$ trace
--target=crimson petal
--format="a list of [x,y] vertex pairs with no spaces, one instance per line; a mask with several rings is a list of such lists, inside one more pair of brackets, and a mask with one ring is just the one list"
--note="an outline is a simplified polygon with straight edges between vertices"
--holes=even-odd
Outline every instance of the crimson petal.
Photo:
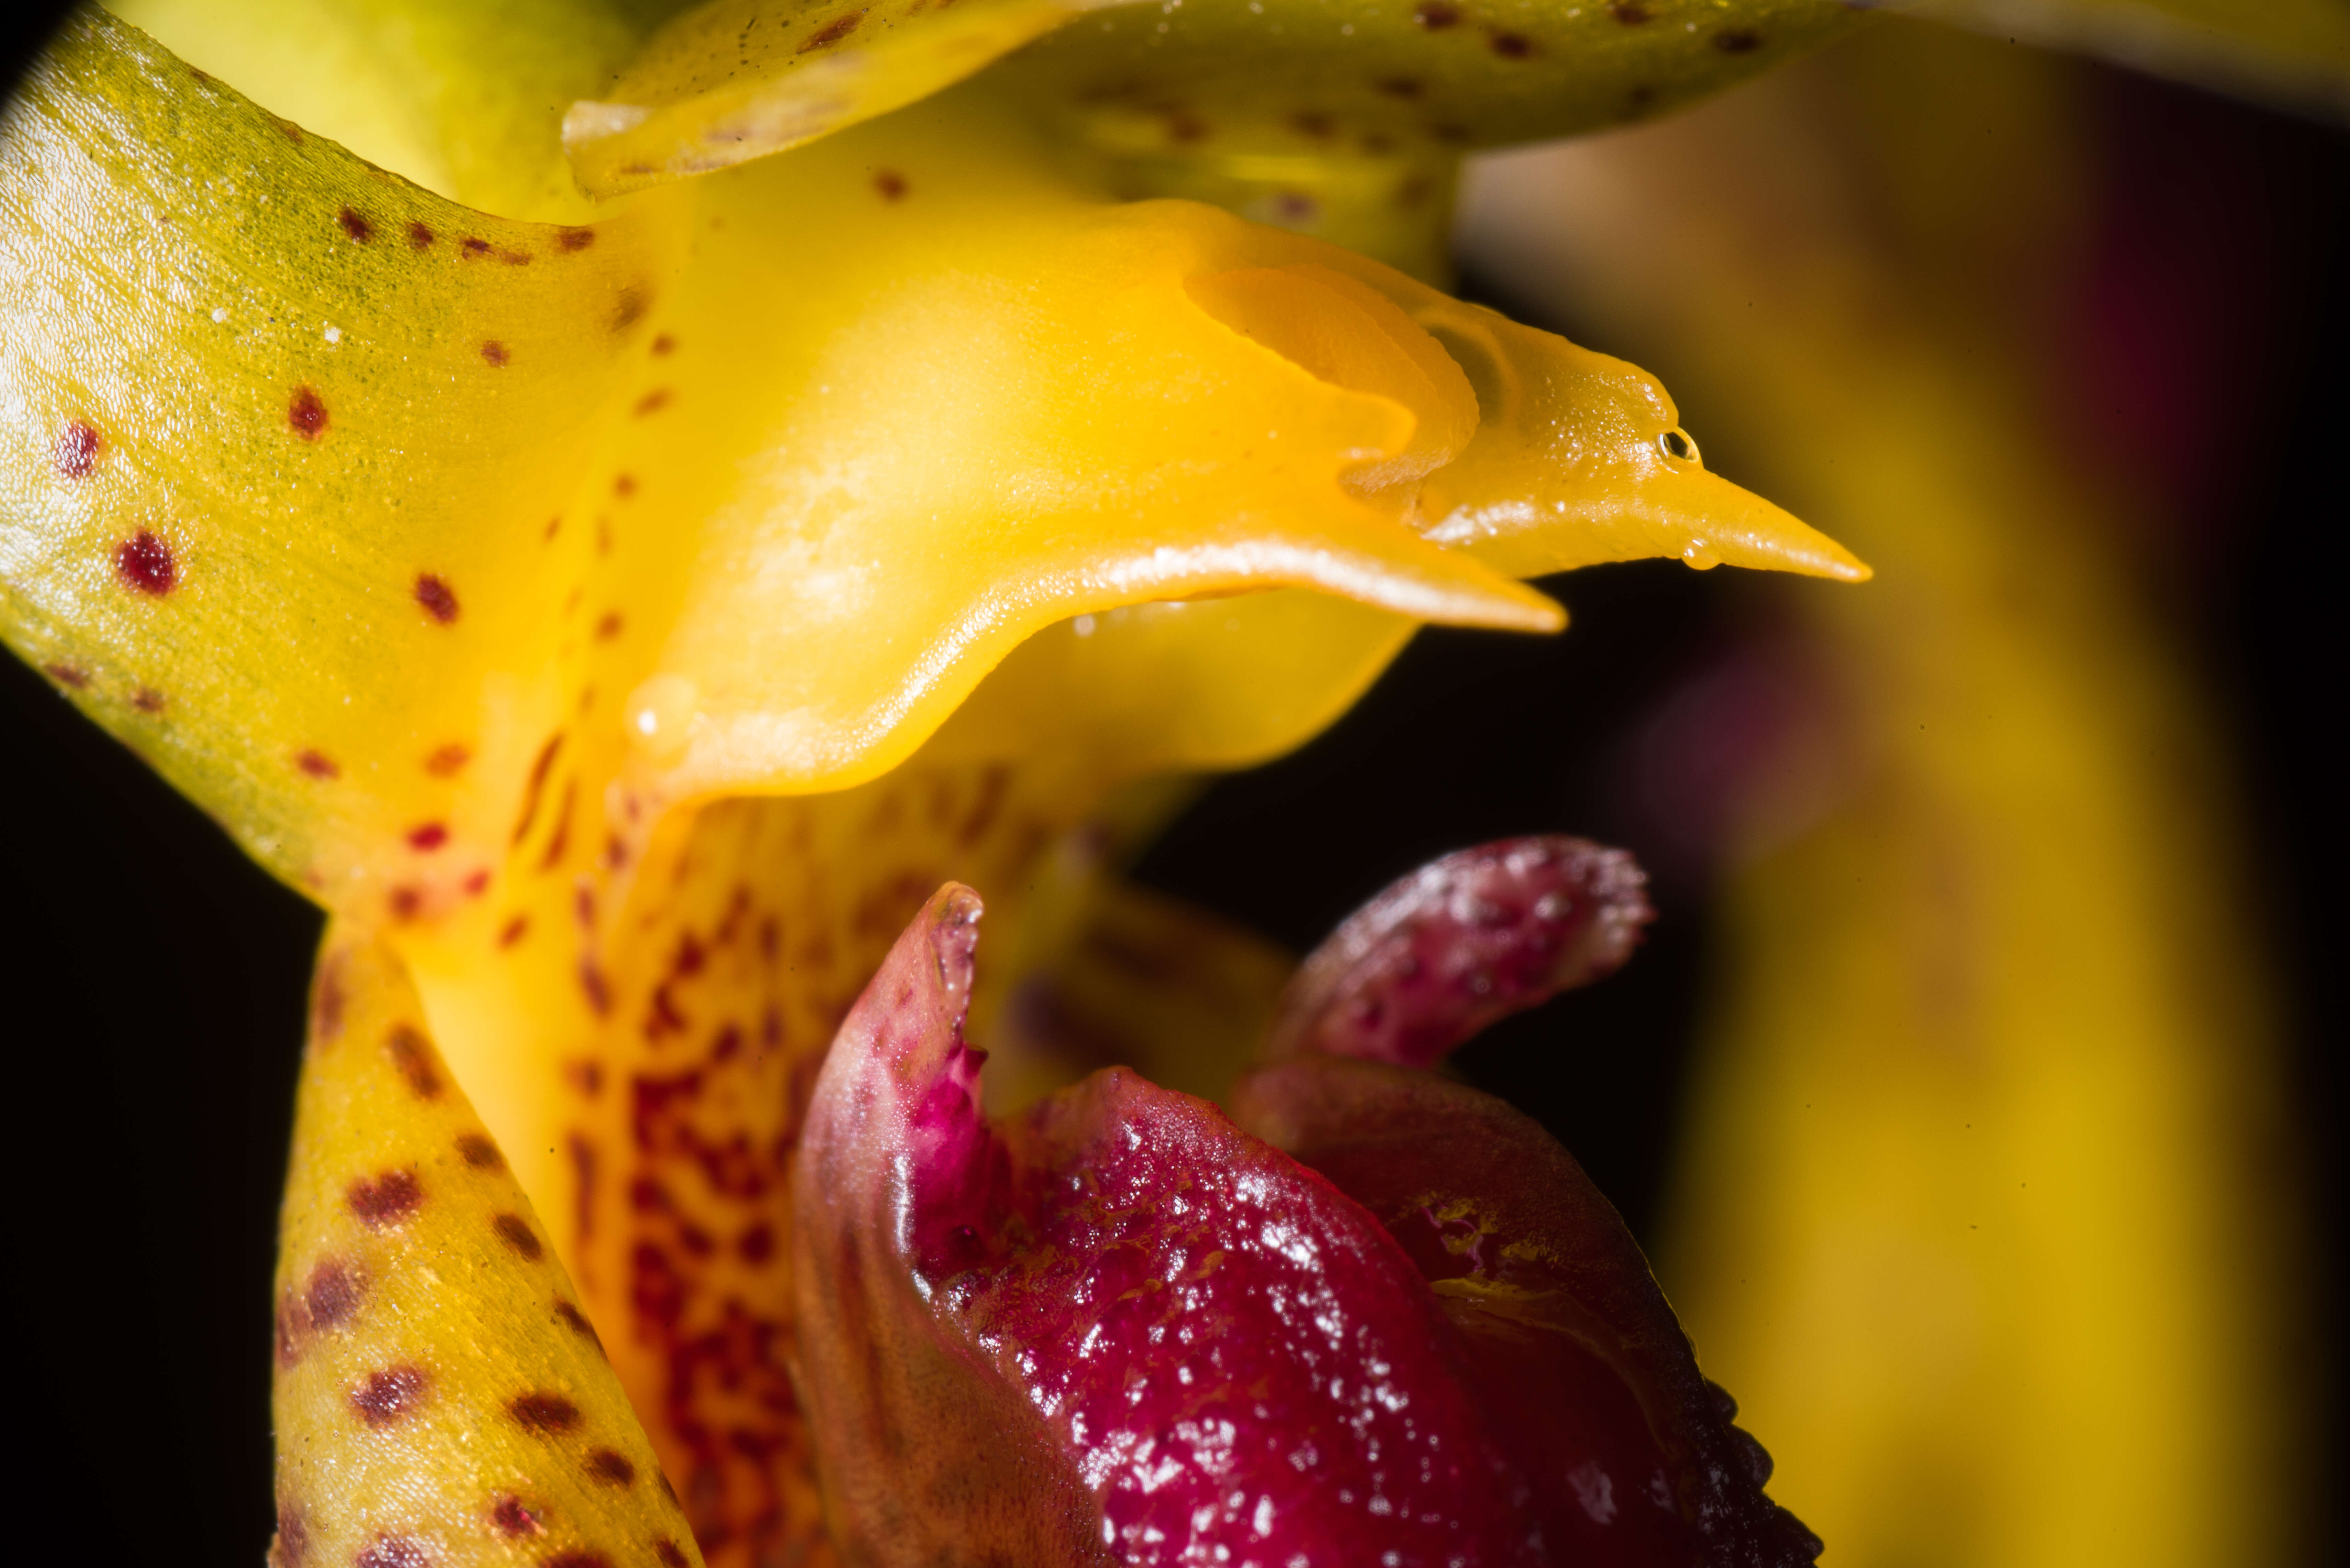
[[1576,838],[1545,836],[1503,840],[1443,857],[1392,885],[1347,920],[1308,958],[1284,995],[1267,1054],[1277,1057],[1315,1051],[1427,1067],[1497,1020],[1612,971],[1627,960],[1652,913],[1645,895],[1646,877],[1629,854]]
[[1531,1521],[1533,1501],[1471,1388],[1471,1366],[1435,1297],[1392,1238],[1326,1181],[1236,1128],[1211,1106],[1110,1068],[999,1130],[982,1119],[974,1095],[981,1055],[962,1039],[980,903],[967,889],[949,886],[902,936],[840,1031],[815,1091],[795,1178],[801,1377],[815,1429],[835,1534],[851,1562],[1171,1564],[1534,1564],[1552,1561]]

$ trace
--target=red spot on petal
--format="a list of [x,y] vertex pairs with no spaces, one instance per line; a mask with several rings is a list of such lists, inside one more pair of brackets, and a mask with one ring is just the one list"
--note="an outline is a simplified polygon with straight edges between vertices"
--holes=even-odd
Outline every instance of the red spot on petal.
[[576,1429],[580,1423],[580,1415],[577,1406],[566,1397],[553,1392],[532,1392],[519,1396],[508,1403],[507,1408],[515,1419],[527,1429],[540,1434],[561,1434]]
[[512,918],[500,931],[496,944],[502,949],[510,948],[521,940],[527,930],[529,923],[528,916],[518,914]]
[[557,1552],[540,1561],[539,1568],[613,1568],[612,1561],[607,1553],[594,1549],[571,1549]]
[[139,591],[156,596],[167,594],[177,585],[180,571],[171,546],[151,530],[141,529],[133,537],[118,545],[114,556],[116,574],[124,584]]
[[393,1026],[386,1037],[386,1049],[411,1092],[419,1097],[429,1100],[440,1096],[442,1085],[433,1064],[431,1049],[424,1036],[412,1026],[401,1023]]
[[305,383],[295,388],[288,404],[287,418],[289,427],[305,440],[315,441],[329,425],[329,413],[318,393]]
[[388,909],[397,921],[405,922],[414,919],[421,911],[423,898],[421,889],[412,885],[401,885],[391,889],[387,898]]
[[469,236],[460,242],[461,253],[467,260],[489,254],[493,248],[489,241],[476,236]]
[[131,699],[132,707],[140,712],[151,715],[161,713],[166,706],[166,700],[162,693],[151,688],[142,687],[135,691]]
[[421,825],[410,830],[406,836],[410,847],[419,852],[428,852],[438,849],[447,842],[449,836],[445,824],[437,821]]
[[494,1141],[486,1136],[479,1134],[467,1134],[460,1137],[455,1143],[461,1157],[469,1167],[479,1169],[501,1169],[504,1162]]
[[432,229],[421,221],[411,221],[407,226],[406,232],[411,247],[421,251],[429,248],[434,244],[436,236]]
[[496,1500],[490,1510],[490,1523],[495,1532],[509,1538],[535,1537],[545,1533],[545,1527],[539,1516],[525,1506],[519,1497],[505,1495]]
[[411,1366],[401,1366],[372,1373],[348,1394],[351,1406],[369,1427],[382,1428],[397,1420],[421,1405],[428,1386],[425,1372]]
[[671,1540],[664,1539],[656,1542],[655,1548],[656,1555],[664,1568],[689,1568],[689,1560],[681,1550]]
[[455,622],[460,613],[460,606],[452,589],[442,577],[430,572],[418,575],[413,586],[413,596],[416,601],[434,621],[444,625]]
[[757,1266],[768,1261],[775,1251],[773,1229],[765,1223],[759,1223],[745,1231],[736,1243],[738,1253],[745,1262]]
[[541,1243],[525,1220],[514,1213],[501,1213],[493,1220],[493,1228],[506,1245],[525,1260],[535,1262],[541,1257],[543,1250]]
[[589,247],[597,241],[596,230],[585,227],[567,227],[558,231],[556,239],[558,249],[566,253],[574,253]]
[[475,870],[465,877],[461,884],[462,890],[469,897],[479,897],[487,889],[492,878],[492,874],[488,868],[484,867]]
[[1627,26],[1644,25],[1651,19],[1651,13],[1636,0],[1617,0],[1608,6],[1609,13],[1618,23]]
[[622,628],[623,619],[619,612],[607,612],[597,623],[594,634],[598,640],[608,640],[618,636]]
[[881,170],[874,175],[873,185],[883,200],[893,202],[900,200],[907,194],[908,187],[905,178],[894,171]]
[[431,1558],[423,1547],[411,1538],[382,1536],[359,1552],[354,1560],[354,1568],[433,1568]]
[[556,1314],[572,1331],[591,1343],[602,1354],[600,1338],[591,1324],[577,1306],[568,1302],[558,1299],[555,1303]]
[[671,392],[667,389],[655,389],[643,396],[635,406],[634,412],[637,417],[643,417],[658,411],[671,400]]
[[625,1488],[632,1484],[635,1478],[635,1467],[627,1458],[609,1449],[598,1449],[588,1455],[585,1466],[588,1474],[593,1479],[601,1482]]
[[1762,41],[1760,34],[1746,30],[1731,30],[1716,35],[1712,41],[1717,49],[1726,54],[1738,55],[1751,52],[1759,47]]
[[401,1222],[414,1214],[424,1199],[415,1173],[405,1169],[386,1171],[372,1179],[361,1179],[351,1183],[346,1190],[346,1204],[353,1213],[369,1225],[377,1227]]
[[49,663],[43,667],[46,672],[61,684],[76,690],[86,689],[89,682],[89,675],[78,668],[65,663]]
[[663,333],[654,336],[649,346],[649,350],[654,357],[664,357],[673,352],[676,345],[674,337],[671,334]]
[[498,259],[503,263],[509,265],[527,265],[535,259],[530,253],[517,250],[503,250],[498,253]]
[[365,1295],[365,1280],[353,1266],[334,1258],[320,1262],[312,1271],[302,1298],[312,1330],[338,1327],[354,1316]]
[[463,743],[450,742],[438,748],[427,757],[423,765],[426,772],[435,777],[446,778],[452,776],[463,768],[472,757],[471,750]]
[[338,220],[344,232],[354,241],[364,244],[371,241],[375,233],[374,225],[369,219],[346,204],[338,212]]
[[480,347],[480,355],[490,366],[502,368],[509,362],[508,351],[499,340],[484,340]]
[[104,441],[95,428],[79,419],[68,422],[60,431],[53,445],[52,461],[57,472],[65,477],[76,479],[87,477],[94,468]]
[[637,488],[637,483],[631,474],[622,473],[616,476],[613,486],[614,493],[617,496],[627,497],[634,494]]
[[1491,36],[1490,46],[1494,53],[1506,58],[1520,59],[1529,57],[1535,52],[1532,41],[1522,35],[1500,31]]
[[812,35],[801,45],[796,52],[805,53],[830,46],[847,36],[857,29],[867,13],[866,8],[859,8],[837,17]]
[[295,757],[296,765],[305,775],[322,780],[334,780],[340,776],[339,765],[318,751],[305,749]]
[[1446,29],[1456,25],[1460,19],[1460,12],[1457,6],[1440,0],[1428,0],[1415,10],[1414,19],[1422,28],[1432,31]]

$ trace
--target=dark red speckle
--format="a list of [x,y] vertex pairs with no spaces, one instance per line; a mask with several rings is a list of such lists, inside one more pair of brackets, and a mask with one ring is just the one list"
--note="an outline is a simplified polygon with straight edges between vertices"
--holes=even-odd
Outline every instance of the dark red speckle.
[[540,1561],[539,1568],[613,1568],[612,1561],[607,1553],[594,1549],[571,1549],[557,1552]]
[[421,251],[429,248],[435,243],[435,234],[429,226],[420,221],[411,221],[407,226],[406,232],[411,247]]
[[537,1433],[558,1434],[571,1431],[579,1425],[580,1417],[577,1407],[564,1396],[549,1392],[525,1393],[509,1402],[507,1408],[516,1420],[526,1428]]
[[1651,20],[1651,13],[1636,0],[1617,0],[1608,7],[1611,16],[1620,24],[1626,26],[1641,26]]
[[289,427],[304,439],[314,441],[326,431],[329,422],[328,410],[317,392],[307,385],[299,385],[295,388],[288,405],[287,419]]
[[504,1161],[494,1141],[485,1136],[478,1134],[468,1134],[460,1137],[455,1143],[461,1157],[469,1167],[481,1169],[497,1169],[503,1166]]
[[1716,35],[1712,40],[1715,47],[1725,54],[1741,55],[1753,51],[1762,42],[1759,34],[1747,30],[1730,30]]
[[371,1179],[361,1179],[351,1183],[346,1191],[346,1204],[364,1222],[378,1227],[405,1220],[421,1207],[423,1194],[413,1171],[392,1169]]
[[619,612],[608,612],[599,618],[595,628],[595,637],[599,640],[609,640],[619,636],[623,627],[623,618]]
[[426,1375],[418,1367],[404,1366],[374,1372],[349,1393],[350,1405],[370,1427],[386,1427],[415,1408],[423,1399],[427,1384]]
[[645,394],[635,406],[634,412],[638,417],[643,417],[658,411],[668,405],[671,399],[671,391],[667,389],[656,389]]
[[558,249],[566,253],[574,253],[590,247],[597,238],[594,229],[584,227],[569,227],[558,230],[556,242]]
[[85,690],[89,682],[89,677],[86,672],[72,665],[61,663],[49,663],[43,667],[46,672],[61,684],[75,690]]
[[602,1349],[600,1339],[592,1325],[577,1307],[567,1301],[557,1300],[554,1306],[557,1315],[571,1330],[595,1345],[600,1353]]
[[676,345],[674,337],[671,334],[664,333],[657,335],[652,338],[648,349],[654,357],[664,357],[673,352]]
[[282,1502],[277,1510],[276,1532],[265,1560],[267,1568],[301,1568],[307,1557],[307,1524],[299,1508],[291,1502]]
[[1406,99],[1418,99],[1423,90],[1423,84],[1416,78],[1398,77],[1383,79],[1374,84],[1378,90],[1389,96]]
[[502,949],[510,948],[521,940],[527,930],[529,922],[526,915],[515,915],[501,929],[496,944]]
[[525,1506],[517,1496],[504,1495],[496,1500],[490,1510],[490,1522],[494,1531],[508,1538],[535,1537],[545,1533],[545,1527],[539,1517]]
[[461,253],[467,260],[489,254],[493,248],[489,241],[476,236],[469,236],[460,242]]
[[412,1026],[402,1023],[392,1027],[386,1038],[386,1050],[412,1094],[427,1101],[438,1097],[442,1088],[426,1038]]
[[315,1330],[339,1326],[355,1314],[364,1296],[366,1288],[363,1277],[351,1266],[338,1259],[326,1259],[314,1267],[303,1294],[310,1326]]
[[616,495],[624,498],[635,494],[637,483],[633,476],[626,473],[621,473],[615,476],[613,489]]
[[1461,19],[1458,7],[1442,0],[1429,0],[1415,10],[1414,20],[1423,28],[1430,31],[1440,30],[1455,26]]
[[428,756],[424,763],[425,772],[435,777],[445,778],[452,776],[463,769],[471,759],[472,754],[468,747],[461,743],[452,742],[439,747]]
[[392,888],[387,898],[388,908],[395,919],[404,922],[412,920],[421,912],[423,898],[422,890],[412,885],[404,885]]
[[1522,35],[1505,32],[1492,34],[1490,40],[1491,47],[1495,54],[1506,58],[1520,59],[1531,57],[1534,51],[1532,41]]
[[435,622],[445,625],[454,622],[460,615],[459,602],[452,588],[442,577],[430,572],[417,576],[412,589],[415,600]]
[[297,754],[295,760],[296,767],[307,776],[321,780],[333,780],[339,777],[340,767],[332,760],[317,751],[306,749]]
[[481,357],[493,368],[504,368],[509,361],[508,351],[501,341],[494,340],[484,340],[480,347]]
[[873,183],[878,193],[886,201],[893,202],[902,199],[907,192],[908,187],[904,177],[894,171],[881,170],[874,174]]
[[446,845],[449,836],[446,825],[437,821],[421,825],[410,830],[405,837],[411,849],[420,852],[431,852]]
[[863,7],[838,16],[814,34],[799,47],[798,53],[805,53],[834,44],[847,36],[857,29],[867,12]]
[[342,229],[350,239],[362,244],[371,242],[375,234],[374,225],[369,219],[346,204],[338,212],[338,220]]
[[422,1546],[411,1538],[381,1536],[358,1554],[354,1561],[354,1568],[432,1568],[432,1560]]
[[627,1488],[633,1483],[636,1472],[633,1464],[623,1456],[609,1449],[598,1449],[590,1453],[586,1462],[586,1471],[592,1479],[604,1483]]
[[535,1262],[541,1257],[543,1250],[539,1241],[525,1220],[513,1213],[503,1213],[493,1219],[493,1228],[506,1245],[525,1260]]
[[689,1561],[682,1551],[671,1541],[664,1539],[656,1543],[655,1550],[657,1557],[664,1568],[688,1568]]
[[491,883],[492,873],[484,867],[471,873],[461,882],[462,890],[469,897],[478,897],[485,891]]
[[116,574],[124,584],[140,592],[159,596],[172,592],[179,579],[179,568],[170,545],[150,530],[140,529],[133,537],[118,545],[114,556]]
[[142,687],[135,691],[131,699],[132,708],[142,713],[152,715],[161,713],[166,706],[166,700],[162,693],[151,688]]
[[53,445],[52,460],[57,471],[65,477],[78,479],[87,477],[93,470],[104,441],[95,428],[79,419],[68,422],[60,431]]

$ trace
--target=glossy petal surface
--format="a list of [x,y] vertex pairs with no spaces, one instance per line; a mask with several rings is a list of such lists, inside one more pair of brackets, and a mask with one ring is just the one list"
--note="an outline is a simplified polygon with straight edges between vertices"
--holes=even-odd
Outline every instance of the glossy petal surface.
[[[1522,1485],[1490,1441],[1440,1312],[1384,1231],[1326,1184],[1232,1127],[1214,1108],[1111,1069],[996,1132],[981,1118],[974,1092],[980,1057],[961,1038],[979,903],[950,886],[902,938],[842,1031],[816,1086],[796,1190],[803,1353],[836,1530],[850,1554],[879,1562],[927,1562],[934,1542],[1040,1542],[1030,1562],[1363,1562],[1390,1551],[1409,1562],[1533,1563],[1543,1559],[1521,1516]],[[971,1459],[957,1441],[995,1422],[999,1437],[981,1449],[1003,1472],[963,1492]]]
[[1495,1098],[1436,1075],[1335,1056],[1309,1055],[1247,1074],[1233,1091],[1233,1114],[1241,1125],[1323,1175],[1375,1215],[1435,1288],[1473,1362],[1472,1384],[1496,1417],[1507,1453],[1526,1470],[1554,1561],[1598,1565],[1705,1564],[1717,1568],[1798,1568],[1817,1557],[1820,1542],[1762,1494],[1771,1463],[1758,1444],[1728,1424],[1735,1405],[1699,1375],[1692,1350],[1623,1221],[1564,1148],[1537,1124]]
[[278,1438],[278,1527],[272,1568],[325,1563],[464,1565],[515,1563],[700,1564],[700,1552],[537,1216],[425,1033],[421,1009],[391,955],[338,930],[323,953],[301,1083],[278,1264],[274,1411]]

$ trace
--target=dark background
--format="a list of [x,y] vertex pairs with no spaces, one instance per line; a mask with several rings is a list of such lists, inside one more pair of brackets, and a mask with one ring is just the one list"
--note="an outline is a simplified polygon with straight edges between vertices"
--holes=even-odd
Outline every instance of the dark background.
[[[270,1262],[317,911],[253,867],[219,831],[12,659],[0,659],[0,1038],[6,1042],[5,1212],[16,1519],[0,1552],[22,1560],[27,1529],[75,1561],[256,1565],[270,1529],[267,1388]],[[1304,950],[1382,884],[1440,851],[1505,834],[1565,829],[1628,845],[1657,865],[1661,919],[1626,972],[1493,1030],[1464,1056],[1468,1074],[1545,1120],[1645,1235],[1654,1220],[1709,957],[1710,867],[1657,834],[1623,786],[1626,743],[1641,722],[1762,618],[1783,583],[1650,563],[1591,570],[1547,584],[1575,618],[1561,639],[1427,631],[1357,710],[1288,760],[1217,784],[1143,859],[1138,875]],[[2238,752],[2293,1028],[2293,1070],[2330,1238],[2338,1225],[2340,961],[2333,947],[2350,786],[2342,765],[2338,581],[2321,566],[2346,513],[2335,468],[2350,418],[2350,309],[2334,280],[2350,275],[2350,141],[2340,131],[2118,76],[2109,87],[2122,235],[2186,288],[2257,286],[2254,337],[2195,371],[2239,378],[2268,423],[2225,453],[2193,526],[2146,545],[2149,587],[2201,666]],[[0,23],[0,56],[13,75],[62,5],[23,5]],[[2198,191],[2225,195],[2230,225],[2194,222]],[[1552,323],[1611,349],[1605,323]]]

